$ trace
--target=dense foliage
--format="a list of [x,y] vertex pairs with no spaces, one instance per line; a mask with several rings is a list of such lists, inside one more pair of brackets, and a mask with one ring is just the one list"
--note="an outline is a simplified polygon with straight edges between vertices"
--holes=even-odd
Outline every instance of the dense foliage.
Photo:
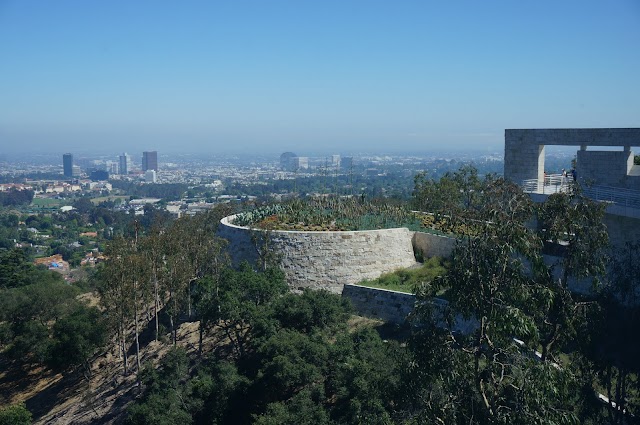
[[12,359],[20,365],[37,364],[47,366],[57,371],[64,372],[82,365],[84,373],[89,373],[89,361],[96,349],[105,343],[106,331],[100,312],[77,299],[80,290],[64,282],[60,274],[33,266],[22,250],[0,251],[0,349]]
[[33,190],[20,190],[12,189],[8,191],[0,191],[0,206],[10,206],[29,205],[33,199],[34,195]]
[[[350,310],[340,297],[322,291],[263,298],[258,304],[254,295],[248,299],[236,291],[220,296],[233,306],[244,305],[253,311],[244,318],[244,348],[234,356],[214,355],[192,367],[183,351],[177,349],[167,356],[159,368],[146,367],[142,378],[147,390],[144,397],[129,409],[127,424],[167,423],[178,420],[182,423],[275,424],[324,423],[389,423],[392,417],[393,405],[400,382],[401,348],[395,343],[386,343],[370,328],[350,333],[345,323]],[[242,271],[227,271],[237,279],[249,273],[251,280],[267,280],[274,284],[282,279],[274,275],[260,277],[245,266]],[[234,313],[222,315],[233,321]]]
[[4,407],[0,407],[0,425],[27,425],[31,424],[32,415],[26,408],[23,404],[17,404],[13,405]]
[[274,230],[342,231],[349,230],[369,230],[408,226],[417,227],[419,221],[417,216],[402,205],[398,205],[385,201],[371,201],[361,198],[328,196],[324,197],[291,200],[278,204],[265,206],[237,214],[232,223],[241,226],[254,226],[258,228]]

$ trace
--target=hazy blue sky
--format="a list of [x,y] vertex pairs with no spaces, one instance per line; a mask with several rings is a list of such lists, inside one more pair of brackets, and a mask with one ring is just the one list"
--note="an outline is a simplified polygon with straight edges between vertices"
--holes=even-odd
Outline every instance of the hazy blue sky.
[[414,151],[453,148],[502,149],[504,128],[573,127],[640,127],[640,0],[435,1],[369,0],[276,1],[64,1],[0,0],[0,145],[2,150],[88,150],[92,145],[102,151],[275,151],[292,150],[303,156],[307,151],[408,150]]

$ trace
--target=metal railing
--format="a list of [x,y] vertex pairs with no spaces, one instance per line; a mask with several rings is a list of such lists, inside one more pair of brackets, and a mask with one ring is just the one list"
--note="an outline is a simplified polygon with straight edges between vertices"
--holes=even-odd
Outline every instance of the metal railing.
[[[621,206],[640,209],[640,191],[636,190],[606,186],[589,186],[583,185],[582,190],[584,195],[591,199],[605,202]],[[526,193],[549,194],[568,191],[574,183],[571,176],[565,177],[559,174],[546,175],[544,182],[536,179],[523,180],[522,185],[523,189]]]
[[543,181],[536,179],[523,180],[522,184],[523,190],[528,193],[549,194],[568,191],[573,182],[572,176],[564,176],[560,174],[550,174],[545,176]]
[[583,187],[583,193],[588,197],[595,200],[602,201],[626,207],[636,208],[640,208],[640,191],[628,189],[603,186],[593,186],[589,187]]

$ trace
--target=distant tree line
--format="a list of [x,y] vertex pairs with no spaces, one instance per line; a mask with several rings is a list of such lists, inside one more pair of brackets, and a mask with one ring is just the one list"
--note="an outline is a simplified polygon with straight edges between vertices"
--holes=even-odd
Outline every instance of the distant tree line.
[[186,184],[180,183],[170,183],[144,184],[120,180],[111,180],[112,188],[121,190],[128,195],[135,197],[141,197],[160,198],[166,201],[172,201],[181,199],[187,191],[188,187]]
[[29,205],[32,201],[35,193],[31,190],[18,190],[13,188],[7,191],[0,191],[0,206],[12,206]]

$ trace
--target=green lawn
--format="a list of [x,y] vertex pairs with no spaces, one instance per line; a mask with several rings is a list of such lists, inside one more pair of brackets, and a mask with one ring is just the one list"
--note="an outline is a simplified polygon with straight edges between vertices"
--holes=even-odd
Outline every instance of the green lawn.
[[125,201],[129,199],[129,196],[125,195],[115,195],[111,196],[107,196],[92,198],[91,201],[94,205],[97,205],[102,202],[107,201],[115,201],[118,199],[122,199],[120,200]]
[[430,282],[436,277],[445,274],[447,265],[443,260],[438,257],[432,257],[425,262],[421,267],[417,268],[398,270],[394,272],[382,275],[380,278],[372,280],[365,280],[357,284],[358,285],[382,289],[392,290],[407,293],[414,293],[416,289],[420,284]]
[[65,200],[48,198],[36,198],[34,197],[31,205],[41,208],[52,208],[59,207],[65,204]]

